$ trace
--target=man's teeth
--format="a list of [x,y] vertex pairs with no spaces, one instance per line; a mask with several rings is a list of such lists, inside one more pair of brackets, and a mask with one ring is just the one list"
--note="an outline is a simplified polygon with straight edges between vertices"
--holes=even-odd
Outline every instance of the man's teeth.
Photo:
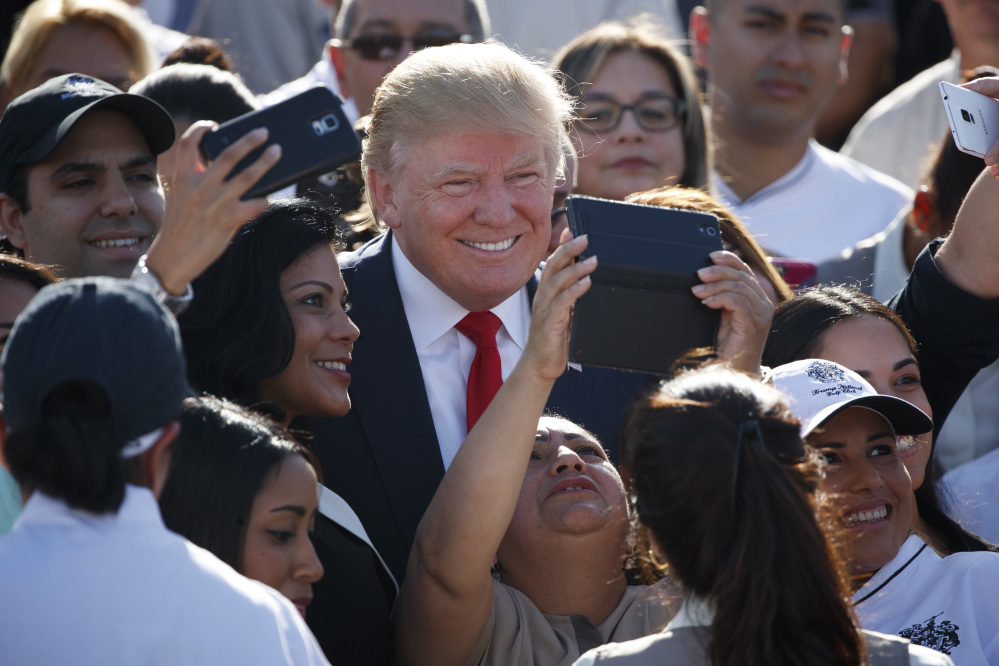
[[341,362],[333,361],[315,361],[316,364],[326,369],[333,370],[346,371],[346,364]]
[[850,527],[861,524],[875,522],[885,519],[887,516],[887,506],[883,505],[881,507],[868,511],[860,511],[843,518],[843,522],[846,526]]
[[570,486],[563,489],[564,491],[573,490],[587,490],[589,489],[582,486]]
[[488,251],[500,251],[505,250],[512,246],[516,238],[517,237],[513,237],[496,243],[479,243],[462,240],[461,242],[469,246]]
[[133,246],[139,244],[140,239],[136,237],[129,238],[125,238],[93,241],[90,244],[96,247],[104,248],[111,247],[118,247]]

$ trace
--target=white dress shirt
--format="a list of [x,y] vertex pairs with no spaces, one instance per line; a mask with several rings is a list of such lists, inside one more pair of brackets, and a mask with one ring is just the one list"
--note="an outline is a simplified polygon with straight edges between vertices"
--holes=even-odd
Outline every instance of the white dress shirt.
[[[469,311],[450,298],[410,263],[393,237],[391,241],[393,266],[421,369],[445,469],[449,466],[467,433],[466,416],[466,398],[469,373],[476,351],[476,344],[453,328]],[[524,349],[530,322],[530,305],[525,287],[491,310],[503,323],[496,335],[501,362],[502,376],[505,381]]]
[[206,664],[328,664],[305,622],[289,601],[269,587],[241,576],[217,558],[164,527],[154,495],[147,489],[127,485],[125,498],[117,514],[97,515],[72,508],[37,491],[27,503],[11,532],[0,539],[0,664],[64,665]]

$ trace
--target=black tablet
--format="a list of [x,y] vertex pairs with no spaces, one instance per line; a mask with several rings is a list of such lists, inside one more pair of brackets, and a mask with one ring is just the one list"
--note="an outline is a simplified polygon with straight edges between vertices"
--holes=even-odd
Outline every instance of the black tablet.
[[711,214],[572,195],[566,202],[570,230],[576,236],[587,234],[590,241],[580,260],[596,254],[599,265],[591,276],[592,287],[575,305],[569,343],[571,362],[667,375],[675,360],[689,349],[714,345],[721,312],[706,307],[691,293],[691,287],[701,282],[695,273],[701,268],[713,265],[709,253],[723,249],[718,219]]

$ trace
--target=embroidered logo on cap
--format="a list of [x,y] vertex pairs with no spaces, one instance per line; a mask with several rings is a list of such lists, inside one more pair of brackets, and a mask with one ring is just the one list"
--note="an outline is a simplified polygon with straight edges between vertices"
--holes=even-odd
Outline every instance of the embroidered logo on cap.
[[66,79],[64,87],[68,89],[59,98],[63,100],[80,95],[91,96],[106,96],[106,91],[96,84],[95,79],[80,75],[74,75]]
[[845,378],[845,374],[841,368],[834,364],[818,361],[810,365],[807,371],[807,376],[812,379],[822,383],[831,383],[843,381]]

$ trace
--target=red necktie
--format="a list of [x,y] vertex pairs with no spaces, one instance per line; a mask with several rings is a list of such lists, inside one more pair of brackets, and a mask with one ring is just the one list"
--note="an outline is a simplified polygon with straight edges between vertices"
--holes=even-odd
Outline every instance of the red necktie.
[[469,313],[454,327],[461,333],[473,341],[478,346],[471,366],[467,389],[466,408],[467,430],[470,431],[486,409],[502,384],[501,361],[496,342],[496,333],[501,325],[500,318],[488,311]]

